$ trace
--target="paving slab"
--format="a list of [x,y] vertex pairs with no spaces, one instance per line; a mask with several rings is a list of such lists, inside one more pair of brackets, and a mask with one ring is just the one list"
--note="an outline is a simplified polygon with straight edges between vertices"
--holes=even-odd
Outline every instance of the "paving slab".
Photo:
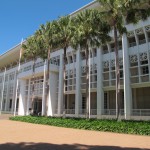
[[9,120],[9,117],[14,116],[11,114],[0,114],[0,120]]
[[150,150],[150,136],[142,136],[134,135],[120,134],[104,132],[82,130],[65,128],[49,126],[45,125],[39,125],[7,120],[0,120],[0,150],[77,150],[81,149],[90,150]]

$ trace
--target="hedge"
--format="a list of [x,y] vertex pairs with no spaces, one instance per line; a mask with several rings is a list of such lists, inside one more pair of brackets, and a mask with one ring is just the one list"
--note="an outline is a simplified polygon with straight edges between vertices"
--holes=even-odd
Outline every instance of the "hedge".
[[104,120],[90,119],[90,120],[78,118],[64,118],[48,117],[44,117],[26,116],[18,116],[14,117],[10,117],[10,120],[26,122],[31,123],[38,124],[49,125],[53,126],[70,128],[81,129],[90,130],[110,132],[123,133],[129,134],[146,135],[150,135],[150,121],[125,121],[127,120],[119,121],[119,122],[115,120]]

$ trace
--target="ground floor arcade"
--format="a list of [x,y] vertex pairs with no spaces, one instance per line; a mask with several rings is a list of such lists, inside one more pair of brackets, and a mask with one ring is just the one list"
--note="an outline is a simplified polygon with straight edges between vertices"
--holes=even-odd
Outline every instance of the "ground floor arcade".
[[[33,97],[31,89],[32,89],[32,82],[29,83],[29,80],[22,81],[21,84],[20,93],[18,96],[16,103],[16,114],[21,115],[27,115],[31,114],[40,115],[60,116],[64,115],[74,117],[85,117],[87,111],[86,110],[86,98],[85,91],[81,91],[81,97],[79,102],[78,100],[78,106],[77,103],[76,93],[74,92],[65,94],[65,100],[62,99],[61,103],[61,107],[59,107],[60,103],[58,99],[59,92],[57,89],[57,85],[53,86],[52,92],[49,93],[49,100],[46,101],[45,96],[43,96],[43,81],[42,77],[39,77],[35,83],[35,88],[34,97]],[[107,90],[103,91],[103,99],[98,99],[97,97],[98,93],[96,89],[95,90],[91,90],[90,101],[90,113],[91,117],[95,117],[99,118],[103,117],[110,118],[114,118],[116,114],[116,101],[115,90]],[[131,111],[130,118],[134,119],[150,119],[150,87],[140,87],[138,88],[132,88],[131,90],[132,94]],[[2,112],[10,113],[14,113],[15,104],[15,100],[14,99],[10,97],[11,98],[4,99],[2,103]],[[121,89],[120,94],[120,114],[124,119],[125,113],[125,108],[124,91],[125,90]],[[102,107],[98,107],[99,101],[101,101]],[[101,110],[98,109],[101,108]]]

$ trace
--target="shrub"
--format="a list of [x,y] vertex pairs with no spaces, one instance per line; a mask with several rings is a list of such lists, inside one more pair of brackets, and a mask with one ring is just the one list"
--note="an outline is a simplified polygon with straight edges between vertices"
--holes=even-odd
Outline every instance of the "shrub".
[[90,130],[103,131],[121,133],[131,134],[146,135],[150,135],[150,122],[148,121],[127,121],[125,120],[118,122],[115,120],[101,120],[93,119],[87,120],[89,119],[73,118],[67,118],[49,117],[44,117],[26,116],[18,116],[14,117],[10,117],[10,120],[12,120],[26,122],[38,124],[48,125],[61,127],[72,128]]

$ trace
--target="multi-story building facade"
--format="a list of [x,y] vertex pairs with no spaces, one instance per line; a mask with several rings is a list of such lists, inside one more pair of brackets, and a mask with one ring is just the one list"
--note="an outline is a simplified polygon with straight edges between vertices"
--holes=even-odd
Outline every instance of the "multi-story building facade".
[[[44,71],[47,67],[47,62],[37,58],[35,73],[35,97],[32,102],[32,70],[33,62],[29,60],[21,63],[19,73],[18,72],[18,64],[21,46],[20,44],[11,49],[4,54],[0,56],[0,93],[1,111],[4,113],[13,113],[16,105],[17,115],[29,115],[31,108],[36,112],[40,112],[44,115],[53,116],[62,116],[65,108],[65,116],[84,117],[85,115],[86,104],[85,91],[86,86],[85,79],[85,51],[79,49],[75,50],[70,47],[67,51],[66,78],[65,83],[66,83],[65,92],[66,98],[63,102],[63,49],[51,52],[50,74],[50,78],[49,82],[50,88],[48,101],[45,98],[45,84]],[[122,118],[131,119],[150,119],[150,45],[150,17],[145,21],[141,21],[136,25],[130,24],[126,25],[128,33],[119,38],[119,56],[121,93],[121,114]],[[111,118],[115,117],[116,111],[115,86],[115,65],[114,42],[112,41],[98,48],[92,48],[90,56],[90,69],[91,67],[90,76],[91,81],[90,84],[91,99],[90,106],[90,110],[91,117],[100,118]],[[97,2],[93,2],[71,14],[72,16],[85,9],[98,7]],[[16,88],[18,89],[17,94],[16,93]],[[64,109],[63,103],[65,103],[65,107]]]

